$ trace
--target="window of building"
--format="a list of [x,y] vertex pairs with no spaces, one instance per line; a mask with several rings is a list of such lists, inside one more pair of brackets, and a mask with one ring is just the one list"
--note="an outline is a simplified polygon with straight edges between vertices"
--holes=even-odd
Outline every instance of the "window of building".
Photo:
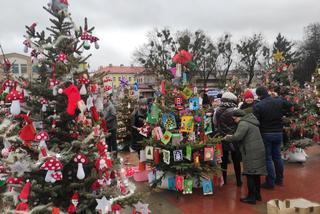
[[27,73],[27,64],[21,64],[20,67],[22,75],[23,73]]
[[118,81],[120,81],[121,77],[118,77]]
[[18,64],[14,64],[13,63],[12,68],[13,73],[15,73],[19,74],[19,65]]
[[129,82],[131,82],[132,78],[130,76],[129,78]]
[[116,81],[116,77],[113,77],[113,81]]

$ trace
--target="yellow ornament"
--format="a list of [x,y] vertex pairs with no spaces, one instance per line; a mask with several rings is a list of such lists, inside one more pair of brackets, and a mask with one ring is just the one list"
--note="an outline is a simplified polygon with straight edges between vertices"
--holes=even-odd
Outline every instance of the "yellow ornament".
[[276,62],[279,62],[283,60],[284,59],[283,54],[283,52],[280,52],[278,49],[277,52],[273,54],[273,58],[274,58]]

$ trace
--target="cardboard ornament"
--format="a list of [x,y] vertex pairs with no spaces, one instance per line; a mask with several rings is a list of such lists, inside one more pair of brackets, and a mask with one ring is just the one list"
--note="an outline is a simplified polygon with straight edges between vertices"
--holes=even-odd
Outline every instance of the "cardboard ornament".
[[203,195],[209,195],[213,194],[213,190],[212,181],[210,180],[202,180],[202,183]]
[[168,131],[166,131],[163,136],[161,140],[162,143],[167,144],[169,143],[172,136],[172,133]]
[[162,116],[162,126],[167,130],[171,130],[176,128],[177,126],[175,117],[173,113],[164,113]]
[[212,117],[205,117],[204,120],[204,131],[206,135],[207,135],[213,132],[212,125]]
[[187,100],[192,96],[193,92],[193,90],[188,86],[186,86],[181,93],[182,97],[186,100]]
[[199,98],[197,97],[193,97],[191,98],[190,98],[188,102],[189,102],[189,109],[192,110],[198,110],[200,105],[199,102]]
[[192,194],[193,182],[193,180],[191,179],[184,179],[183,194]]
[[204,149],[204,161],[212,161],[214,157],[214,148],[212,147],[207,147],[205,148]]
[[185,158],[190,161],[192,160],[192,149],[191,145],[187,145],[186,148],[186,154]]
[[176,189],[180,191],[184,190],[183,189],[184,184],[184,180],[183,176],[177,175],[176,176]]
[[182,150],[174,150],[173,153],[174,160],[175,162],[179,162],[183,161],[183,155]]
[[168,189],[171,190],[176,190],[176,180],[175,176],[172,176],[168,178]]
[[177,146],[180,145],[180,144],[183,139],[183,137],[181,133],[173,133],[172,136],[171,141],[173,146]]
[[160,162],[159,156],[160,154],[160,148],[155,148],[154,151],[154,162],[155,164],[159,164]]
[[154,138],[159,141],[162,139],[163,135],[163,133],[161,127],[158,126],[154,128],[153,131]]
[[167,164],[168,166],[170,163],[170,151],[166,150],[162,150],[163,156],[163,162]]
[[184,109],[183,104],[183,98],[179,96],[177,98],[176,96],[174,101],[175,105],[175,109],[180,110]]
[[186,115],[181,117],[181,123],[180,132],[185,132],[189,133],[193,132],[194,126],[193,116]]
[[150,113],[148,115],[147,119],[149,123],[153,124],[157,122],[159,118],[159,114],[160,110],[157,104],[152,104]]
[[154,153],[153,148],[152,146],[147,146],[145,147],[146,155],[146,159],[149,160],[153,160],[154,159],[153,154]]

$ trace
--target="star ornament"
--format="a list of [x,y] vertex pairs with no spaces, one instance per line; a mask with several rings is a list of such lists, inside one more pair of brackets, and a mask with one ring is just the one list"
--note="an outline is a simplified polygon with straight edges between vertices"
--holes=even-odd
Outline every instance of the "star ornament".
[[136,212],[137,213],[146,214],[150,213],[150,210],[148,208],[149,204],[144,204],[139,201],[138,203],[134,205]]
[[120,85],[123,89],[124,88],[128,86],[128,82],[127,78],[122,76],[120,80]]
[[277,52],[273,54],[273,58],[274,58],[276,62],[279,62],[283,60],[284,59],[283,54],[283,52],[280,52],[278,49]]
[[106,214],[110,211],[111,211],[112,200],[107,200],[105,196],[104,196],[100,199],[96,199],[96,200],[98,204],[96,208],[96,210],[100,210],[101,212],[101,214]]

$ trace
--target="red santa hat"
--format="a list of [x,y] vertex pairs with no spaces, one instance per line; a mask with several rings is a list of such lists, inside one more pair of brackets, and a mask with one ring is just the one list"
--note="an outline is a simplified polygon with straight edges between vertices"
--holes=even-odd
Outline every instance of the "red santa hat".
[[78,192],[76,192],[73,194],[71,199],[74,200],[79,200],[79,196]]
[[22,190],[20,193],[20,197],[19,195],[20,200],[24,200],[27,201],[29,196],[31,183],[30,182],[28,179]]

